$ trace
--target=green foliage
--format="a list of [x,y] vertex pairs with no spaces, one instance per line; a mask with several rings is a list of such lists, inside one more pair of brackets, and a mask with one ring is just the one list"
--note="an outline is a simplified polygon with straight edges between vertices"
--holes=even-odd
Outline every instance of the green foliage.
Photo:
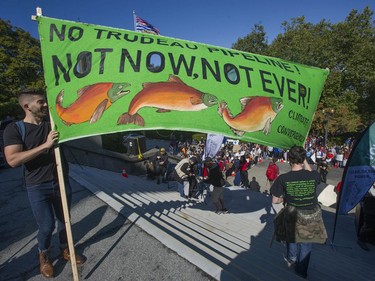
[[237,42],[232,45],[233,50],[234,49],[241,50],[247,52],[256,53],[260,54],[266,52],[268,48],[267,39],[265,31],[263,26],[259,24],[255,24],[250,34],[249,34],[243,38],[239,38]]
[[263,46],[266,36],[263,27],[258,25],[246,36],[233,44],[234,48],[246,51],[277,57],[296,62],[321,68],[330,68],[330,74],[326,82],[312,126],[313,130],[323,134],[324,130],[325,116],[322,109],[334,109],[334,114],[330,115],[328,129],[329,135],[338,135],[347,132],[358,132],[362,130],[375,120],[375,29],[372,11],[367,7],[361,13],[353,9],[343,23],[332,24],[324,20],[316,24],[306,22],[304,15],[282,23],[284,33],[278,35],[270,45]]
[[23,30],[12,26],[9,21],[0,20],[0,99],[0,106],[1,114],[4,115],[16,116],[20,113],[17,102],[17,93],[20,89],[29,87],[38,88],[44,88],[43,71],[39,41]]

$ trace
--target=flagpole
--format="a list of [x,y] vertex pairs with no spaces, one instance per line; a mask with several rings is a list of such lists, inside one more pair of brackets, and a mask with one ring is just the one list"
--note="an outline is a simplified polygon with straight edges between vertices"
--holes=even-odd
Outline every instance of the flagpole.
[[134,31],[136,31],[136,14],[134,9],[133,12],[133,19],[134,27]]

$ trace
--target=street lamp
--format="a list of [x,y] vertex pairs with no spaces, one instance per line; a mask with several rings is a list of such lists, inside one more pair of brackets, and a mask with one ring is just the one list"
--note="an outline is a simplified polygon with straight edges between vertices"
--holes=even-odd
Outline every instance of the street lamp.
[[323,109],[323,114],[325,114],[325,130],[324,143],[324,147],[327,147],[327,140],[328,130],[329,116],[333,115],[335,111],[333,110],[335,109]]

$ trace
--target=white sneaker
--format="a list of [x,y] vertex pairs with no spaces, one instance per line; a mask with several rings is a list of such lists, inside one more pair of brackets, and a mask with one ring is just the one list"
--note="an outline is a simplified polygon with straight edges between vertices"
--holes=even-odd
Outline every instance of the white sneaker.
[[288,268],[293,268],[295,266],[296,262],[296,261],[291,260],[287,259],[284,255],[284,259],[287,264]]

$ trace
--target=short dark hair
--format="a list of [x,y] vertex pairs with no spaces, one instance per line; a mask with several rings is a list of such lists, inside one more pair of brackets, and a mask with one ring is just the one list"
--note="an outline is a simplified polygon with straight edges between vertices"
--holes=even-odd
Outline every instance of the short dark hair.
[[46,96],[44,90],[35,88],[25,88],[27,89],[22,89],[18,94],[18,101],[19,105],[23,108],[25,104],[26,103],[30,102],[32,100],[33,96]]
[[43,89],[33,88],[26,88],[21,90],[20,90],[18,94],[18,98],[19,97],[23,95],[44,95],[46,94],[44,90]]
[[306,158],[306,150],[301,146],[297,146],[295,145],[290,148],[288,155],[289,162],[292,164],[302,164]]

